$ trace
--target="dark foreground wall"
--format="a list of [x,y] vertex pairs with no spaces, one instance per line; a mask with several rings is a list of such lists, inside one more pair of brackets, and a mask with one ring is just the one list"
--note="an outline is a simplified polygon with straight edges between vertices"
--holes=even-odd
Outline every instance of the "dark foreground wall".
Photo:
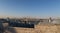
[[34,24],[22,23],[12,22],[8,24],[10,25],[9,26],[15,27],[19,27],[28,28],[34,28]]

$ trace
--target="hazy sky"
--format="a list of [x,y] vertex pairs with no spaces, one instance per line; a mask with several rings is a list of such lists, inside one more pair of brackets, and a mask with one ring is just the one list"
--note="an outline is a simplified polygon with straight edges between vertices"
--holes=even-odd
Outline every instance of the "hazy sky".
[[0,16],[38,16],[43,17],[52,16],[57,17],[55,16],[60,17],[60,0],[0,0]]

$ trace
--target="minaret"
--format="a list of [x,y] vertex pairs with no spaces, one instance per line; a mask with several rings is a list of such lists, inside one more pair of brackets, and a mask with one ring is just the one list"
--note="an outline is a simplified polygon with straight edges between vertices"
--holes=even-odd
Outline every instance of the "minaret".
[[49,21],[49,23],[52,22],[52,18],[50,16]]
[[7,21],[10,21],[9,18],[10,17],[7,17]]

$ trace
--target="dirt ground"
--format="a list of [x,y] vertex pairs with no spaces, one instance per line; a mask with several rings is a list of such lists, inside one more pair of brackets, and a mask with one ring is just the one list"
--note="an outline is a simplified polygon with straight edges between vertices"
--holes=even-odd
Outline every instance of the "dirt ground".
[[40,24],[42,25],[36,25],[35,28],[19,28],[15,27],[14,29],[15,29],[17,33],[60,33],[60,25],[49,25],[51,24],[44,25]]
[[[36,27],[34,28],[28,28],[16,27],[9,27],[4,29],[5,31],[5,33],[60,33],[60,25],[48,24],[39,24],[34,26]],[[6,24],[5,23],[5,25],[6,25]]]

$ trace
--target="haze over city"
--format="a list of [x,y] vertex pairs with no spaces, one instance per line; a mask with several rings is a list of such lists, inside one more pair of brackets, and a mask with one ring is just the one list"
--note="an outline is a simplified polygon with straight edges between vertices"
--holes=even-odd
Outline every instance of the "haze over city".
[[7,16],[8,18],[8,16],[11,17],[13,16],[14,17],[20,17],[25,16],[38,17],[53,17],[51,16],[56,17],[60,17],[60,0],[0,0],[0,17],[4,16],[3,17]]

